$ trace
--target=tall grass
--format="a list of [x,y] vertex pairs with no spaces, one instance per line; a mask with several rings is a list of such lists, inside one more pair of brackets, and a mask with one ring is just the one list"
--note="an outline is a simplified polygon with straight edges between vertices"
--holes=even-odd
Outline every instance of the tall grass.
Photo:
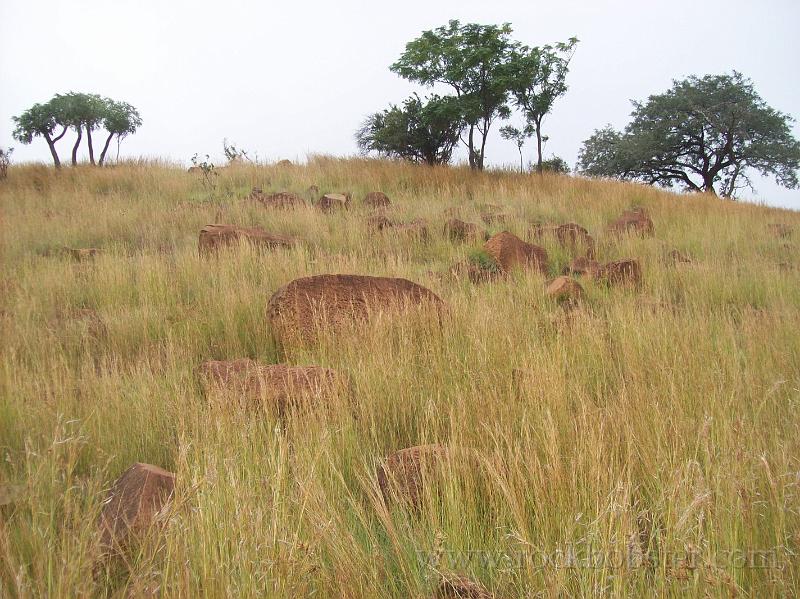
[[[163,597],[430,597],[442,572],[470,575],[503,597],[784,597],[798,594],[800,535],[800,283],[796,242],[774,239],[766,229],[770,221],[800,225],[797,214],[698,196],[676,196],[645,187],[564,177],[424,168],[385,162],[317,157],[306,166],[233,168],[222,171],[215,188],[169,165],[134,164],[105,169],[14,167],[0,187],[2,210],[2,346],[0,394],[0,595],[15,597],[138,596],[151,592]],[[335,272],[406,277],[435,291],[450,307],[442,327],[421,315],[374,321],[290,353],[292,362],[338,368],[352,380],[354,409],[298,414],[283,426],[268,414],[207,399],[193,373],[202,360],[250,357],[274,363],[283,359],[264,318],[266,302],[276,289],[296,277]],[[567,313],[545,297],[543,276],[527,272],[478,287],[447,275],[450,266],[480,246],[451,244],[442,232],[446,209],[458,205],[463,219],[479,223],[483,203],[500,204],[512,218],[504,227],[524,237],[531,222],[579,222],[598,237],[600,260],[639,257],[645,275],[641,289],[608,288],[588,282],[584,307]],[[117,569],[93,577],[97,516],[112,481],[135,461],[153,463],[177,473],[176,494],[165,533],[151,536]],[[457,470],[414,511],[381,502],[374,467],[391,451],[427,442],[474,449],[480,460],[478,472]],[[197,255],[197,231],[210,221],[257,226],[303,239],[299,248],[262,254],[242,246],[210,259]],[[301,193],[314,183],[323,191],[352,191],[355,207],[345,214],[270,211],[244,199],[252,186]],[[381,189],[393,199],[392,219],[427,218],[432,234],[427,243],[395,232],[370,233],[360,198]],[[609,239],[602,230],[622,209],[644,205],[655,221],[656,239]],[[57,251],[64,246],[102,249],[94,261],[76,262]],[[572,255],[546,239],[554,276]],[[693,264],[675,266],[665,257],[672,247],[692,256]]]

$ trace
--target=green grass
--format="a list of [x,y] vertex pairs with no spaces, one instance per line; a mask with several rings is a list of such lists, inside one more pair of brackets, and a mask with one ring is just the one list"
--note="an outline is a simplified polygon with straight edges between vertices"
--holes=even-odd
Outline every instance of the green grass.
[[[106,169],[15,166],[0,186],[2,241],[0,396],[0,551],[0,597],[139,596],[152,587],[163,597],[430,597],[442,571],[470,575],[503,597],[786,597],[800,590],[800,290],[796,241],[772,238],[766,228],[772,221],[800,225],[795,213],[698,196],[676,196],[641,186],[560,177],[415,167],[390,162],[317,158],[306,166],[225,168],[212,192],[199,178],[165,164],[129,164]],[[323,272],[402,276],[430,288],[450,306],[442,326],[425,315],[379,319],[290,352],[291,362],[336,368],[352,379],[354,410],[297,415],[283,427],[271,415],[206,399],[193,371],[202,360],[250,357],[273,363],[282,359],[263,314],[271,293],[294,278]],[[600,261],[636,256],[642,261],[644,282],[639,290],[584,283],[587,301],[567,313],[544,296],[545,277],[531,272],[476,286],[446,275],[455,262],[480,255],[481,244],[451,244],[442,231],[447,207],[459,206],[461,218],[480,224],[480,204],[498,204],[512,217],[505,228],[524,238],[530,222],[579,222],[597,237]],[[177,473],[176,494],[165,533],[151,536],[122,564],[93,578],[96,520],[108,487],[134,461],[153,463]],[[418,514],[381,503],[374,467],[391,451],[426,442],[473,448],[480,457],[480,472],[454,472],[441,490],[428,493]],[[299,248],[265,253],[241,246],[206,260],[197,254],[197,232],[211,221],[260,227],[304,240]],[[270,211],[244,199],[252,186],[303,193],[313,183],[323,192],[352,191],[354,204],[348,213],[324,215],[314,210]],[[371,233],[360,199],[374,189],[391,196],[391,219],[425,218],[432,234],[428,242],[390,231]],[[645,206],[655,222],[656,237],[612,239],[602,233],[606,224],[627,208]],[[605,567],[564,566],[568,551],[614,557]],[[56,251],[62,247],[100,247],[96,260],[78,263]],[[544,239],[555,273],[572,257],[553,240]],[[691,256],[694,263],[674,266],[664,256],[673,247]],[[746,567],[745,556],[769,551],[770,567]]]

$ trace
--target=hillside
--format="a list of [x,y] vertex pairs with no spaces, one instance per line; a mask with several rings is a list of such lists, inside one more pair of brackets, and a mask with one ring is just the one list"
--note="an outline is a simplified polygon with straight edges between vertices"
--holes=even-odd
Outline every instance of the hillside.
[[[0,596],[327,597],[432,597],[442,577],[469,576],[501,597],[760,597],[793,595],[800,587],[800,334],[799,214],[694,195],[674,195],[644,186],[586,180],[316,157],[306,166],[229,167],[221,171],[212,190],[198,174],[159,164],[55,170],[38,166],[14,166],[0,186],[3,260],[0,436]],[[438,320],[425,311],[387,312],[358,325],[327,332],[311,344],[278,346],[265,314],[271,294],[294,279],[324,273],[402,277],[428,288],[447,304]],[[212,393],[197,374],[202,361],[242,359],[324,366],[348,377],[348,388],[331,405],[290,412],[282,418],[234,393]],[[124,557],[97,565],[98,519],[110,486],[135,461],[175,472],[175,493],[157,528]],[[582,277],[586,299],[570,310],[546,297],[545,286],[576,254],[552,236],[530,239],[533,223],[580,223],[595,237],[599,262],[636,257],[643,268],[641,286],[613,285]],[[453,214],[493,233],[507,230],[548,250],[548,276],[523,269],[478,285],[449,271],[461,259],[484,260],[483,239],[454,244],[443,232],[444,222]],[[376,469],[395,450],[440,443],[456,455],[424,486],[418,506],[383,499]],[[210,222],[259,227],[300,240],[291,248],[260,251],[244,243],[208,256],[198,254],[198,232]],[[253,187],[305,195],[312,184],[323,192],[352,192],[350,210],[270,209],[247,197]],[[380,189],[393,201],[385,216],[396,221],[427,220],[428,238],[395,228],[376,231],[362,197]],[[653,237],[610,235],[605,228],[625,210],[643,207],[655,223]],[[795,237],[774,236],[773,223],[792,225]],[[63,248],[98,248],[96,256],[73,256]],[[506,220],[483,225],[486,210],[504,213]],[[692,261],[676,264],[669,255],[675,248]]]

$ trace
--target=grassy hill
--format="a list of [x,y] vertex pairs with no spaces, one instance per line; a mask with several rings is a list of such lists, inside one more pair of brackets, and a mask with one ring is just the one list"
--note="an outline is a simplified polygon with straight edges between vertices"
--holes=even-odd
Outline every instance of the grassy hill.
[[[2,364],[0,390],[0,596],[68,597],[92,595],[190,597],[431,597],[442,575],[461,574],[481,582],[499,597],[761,597],[794,595],[800,587],[800,274],[796,239],[777,239],[767,228],[773,222],[800,226],[800,214],[698,196],[673,195],[647,187],[556,176],[536,176],[320,157],[303,166],[233,167],[222,170],[212,190],[196,175],[163,164],[132,164],[103,169],[15,166],[0,187],[2,214]],[[283,424],[263,409],[207,397],[194,371],[203,360],[250,357],[272,363],[283,360],[264,316],[270,294],[294,278],[321,273],[350,273],[404,277],[432,289],[449,309],[441,326],[421,318],[385,317],[291,352],[291,363],[323,365],[347,374],[352,385],[352,409],[294,414]],[[579,222],[597,238],[600,261],[638,257],[644,270],[642,287],[613,286],[582,280],[587,298],[580,308],[565,311],[545,295],[545,276],[518,271],[503,280],[477,285],[448,273],[454,263],[478,252],[482,242],[454,244],[441,232],[448,208],[457,207],[462,219],[480,224],[481,204],[498,204],[509,219],[486,228],[525,236],[533,223]],[[177,474],[175,495],[164,532],[151,534],[125,560],[96,571],[97,517],[111,483],[134,462],[153,463]],[[381,499],[375,469],[391,451],[428,442],[475,450],[481,473],[454,473],[415,510]],[[261,227],[300,238],[297,248],[263,253],[245,245],[209,258],[198,256],[198,231],[213,222]],[[352,191],[353,207],[342,213],[269,210],[246,198],[252,187],[302,193],[313,184],[323,192]],[[392,198],[391,219],[427,219],[430,239],[370,230],[361,197],[376,189]],[[608,236],[604,228],[625,209],[645,207],[656,225],[653,238]],[[553,239],[543,239],[554,277],[573,256]],[[61,248],[99,248],[95,259],[75,260]],[[667,253],[675,248],[692,258],[691,264],[673,264]]]

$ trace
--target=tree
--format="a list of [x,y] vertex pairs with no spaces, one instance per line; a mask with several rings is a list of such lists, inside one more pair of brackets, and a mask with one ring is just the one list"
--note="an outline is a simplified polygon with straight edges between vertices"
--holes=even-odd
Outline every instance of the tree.
[[533,133],[533,129],[531,125],[527,124],[521,129],[510,125],[504,126],[500,128],[500,134],[503,139],[514,141],[519,153],[520,159],[520,172],[524,172],[523,158],[522,149],[526,141]]
[[751,81],[735,71],[730,75],[710,75],[700,78],[692,76],[682,81],[674,81],[671,89],[662,94],[650,96],[645,103],[633,102],[632,120],[621,133],[609,126],[596,132],[585,141],[579,155],[578,170],[586,175],[614,177],[670,187],[677,184],[687,190],[717,193],[716,183],[720,183],[719,192],[726,197],[734,197],[738,189],[752,185],[747,170],[754,170],[765,176],[773,176],[780,185],[790,188],[798,187],[797,171],[800,167],[800,144],[790,133],[791,117],[768,106],[755,91]]
[[530,48],[524,45],[514,48],[509,62],[513,77],[510,88],[514,103],[522,112],[528,124],[536,134],[537,144],[537,171],[542,173],[543,167],[542,157],[543,147],[542,122],[545,116],[550,113],[556,100],[567,92],[566,78],[578,39],[573,36],[567,42]]
[[13,148],[3,149],[5,148],[0,148],[0,180],[5,179],[7,175],[11,160],[11,155],[13,152]]
[[[35,104],[20,115],[12,118],[16,126],[13,135],[14,139],[25,145],[30,144],[35,137],[43,137],[48,145],[56,168],[61,168],[61,163],[55,145],[65,134],[68,128],[63,122],[63,104],[54,100],[51,100],[44,104]],[[52,135],[60,125],[62,129],[58,135]]]
[[461,25],[458,20],[451,20],[447,26],[424,32],[416,39],[408,43],[403,54],[389,69],[406,79],[428,86],[443,84],[453,88],[460,105],[468,137],[462,140],[467,147],[470,167],[474,169],[482,169],[484,165],[486,141],[493,122],[498,118],[505,119],[511,114],[508,105],[510,75],[508,59],[513,46],[509,36],[512,30],[508,23],[501,26],[472,24]]
[[66,94],[57,94],[54,99],[61,107],[61,122],[75,130],[78,135],[72,151],[72,166],[77,165],[77,153],[85,131],[86,137],[90,161],[93,166],[95,163],[92,133],[104,119],[110,100],[105,99],[96,94],[70,92]]
[[391,105],[389,109],[370,115],[356,133],[357,144],[363,153],[374,151],[387,156],[400,158],[430,165],[448,163],[464,126],[460,106],[456,98],[433,95],[424,101],[415,94],[404,101],[401,107]]
[[567,162],[559,156],[553,156],[552,158],[542,161],[541,168],[543,172],[549,172],[561,174],[569,174],[571,170]]
[[106,106],[102,123],[108,134],[99,159],[99,165],[102,166],[105,162],[106,154],[113,136],[117,136],[117,156],[119,152],[119,146],[122,140],[129,135],[134,133],[142,123],[141,117],[137,110],[130,104],[123,102],[106,99]]

